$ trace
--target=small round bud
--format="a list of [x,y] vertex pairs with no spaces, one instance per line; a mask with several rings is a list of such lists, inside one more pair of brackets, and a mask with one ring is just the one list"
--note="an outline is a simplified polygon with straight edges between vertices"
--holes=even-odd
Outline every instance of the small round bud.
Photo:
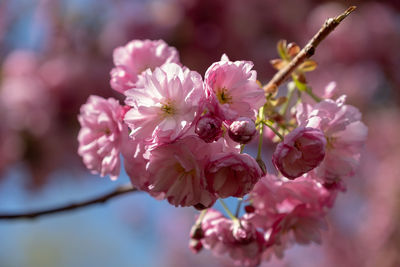
[[194,239],[199,240],[203,238],[204,236],[204,232],[201,226],[201,224],[196,224],[191,228],[190,235],[191,239]]
[[210,143],[217,140],[222,134],[223,133],[222,128],[222,120],[218,118],[211,115],[206,115],[201,117],[197,123],[195,128],[195,132],[199,137],[205,141],[205,142]]
[[319,129],[300,126],[285,136],[284,140],[277,146],[272,158],[272,161],[279,171],[286,177],[290,179],[294,179],[310,171],[319,165],[324,160],[325,154],[325,149],[327,142],[324,133]]
[[250,142],[256,133],[256,127],[254,121],[249,118],[245,117],[240,117],[230,125],[229,130],[229,137],[234,141],[243,144]]
[[189,247],[192,251],[193,252],[196,254],[202,250],[203,246],[200,240],[192,239],[191,239],[189,243]]
[[248,205],[244,207],[246,213],[253,213],[255,210],[254,206],[250,205]]

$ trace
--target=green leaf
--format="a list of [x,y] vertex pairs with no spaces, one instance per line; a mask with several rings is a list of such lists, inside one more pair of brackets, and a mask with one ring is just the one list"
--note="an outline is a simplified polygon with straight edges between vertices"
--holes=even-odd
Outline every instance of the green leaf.
[[307,91],[307,84],[300,82],[298,78],[297,79],[296,75],[292,75],[292,78],[296,86],[299,90],[304,92]]
[[287,48],[286,50],[287,45],[287,41],[285,40],[280,40],[279,42],[278,40],[277,46],[277,50],[280,57],[285,60],[289,60],[289,58],[287,54]]

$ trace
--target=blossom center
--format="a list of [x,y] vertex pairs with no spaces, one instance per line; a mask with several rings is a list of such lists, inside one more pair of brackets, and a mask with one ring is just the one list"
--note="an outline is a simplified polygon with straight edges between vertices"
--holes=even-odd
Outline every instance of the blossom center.
[[294,143],[294,145],[297,150],[301,150],[302,146],[301,142],[298,140],[297,139]]
[[104,131],[104,132],[107,136],[111,135],[111,130],[108,128],[107,127]]
[[176,110],[174,106],[172,101],[167,101],[166,103],[161,106],[161,110],[164,115],[172,115],[176,114]]
[[218,89],[216,93],[218,99],[221,104],[232,103],[232,97],[228,94],[228,90],[225,88],[221,88],[223,89]]
[[332,137],[326,137],[326,141],[327,141],[326,145],[326,149],[328,149],[329,150],[334,148],[334,143],[336,138]]
[[174,167],[175,167],[176,172],[180,174],[179,177],[180,178],[190,176],[194,177],[192,176],[194,176],[196,171],[194,170],[196,169],[192,169],[188,171],[180,164],[178,163],[176,163]]

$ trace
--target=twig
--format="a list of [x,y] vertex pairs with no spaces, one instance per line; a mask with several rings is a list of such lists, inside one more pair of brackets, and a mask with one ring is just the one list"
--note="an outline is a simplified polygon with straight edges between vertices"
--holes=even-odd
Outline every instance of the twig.
[[316,48],[340,23],[342,21],[351,13],[357,8],[355,6],[351,6],[343,13],[334,18],[327,19],[321,28],[307,44],[295,57],[292,61],[276,73],[266,86],[264,86],[264,91],[267,93],[274,91],[277,87],[289,77],[292,72],[296,70],[298,66],[313,55],[314,55]]
[[111,192],[94,198],[89,200],[84,201],[61,206],[54,208],[45,209],[34,211],[23,213],[0,213],[0,220],[15,219],[33,219],[37,217],[41,216],[73,210],[78,209],[89,206],[94,204],[103,203],[114,197],[122,195],[131,192],[137,191],[138,190],[131,185],[126,183],[126,185],[122,185],[116,188]]

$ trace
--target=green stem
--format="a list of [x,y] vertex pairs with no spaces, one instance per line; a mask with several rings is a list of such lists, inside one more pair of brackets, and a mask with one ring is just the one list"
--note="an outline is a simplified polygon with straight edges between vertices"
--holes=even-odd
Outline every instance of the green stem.
[[286,113],[292,98],[294,98],[293,97],[296,87],[294,83],[290,82],[288,85],[288,89],[287,100],[283,105],[280,111],[280,114],[283,116],[285,116]]
[[309,87],[306,88],[308,89],[304,91],[309,95],[309,96],[313,98],[313,100],[317,102],[318,103],[322,101],[322,99],[313,93],[311,88]]
[[[262,149],[263,137],[263,133],[264,129],[263,124],[259,124],[259,138],[258,147],[257,158],[255,159],[262,160]],[[258,118],[261,122],[265,120],[264,110],[264,106],[262,106],[259,110]]]
[[225,203],[222,199],[219,199],[220,202],[222,206],[228,215],[232,220],[238,220],[237,217],[234,216]]
[[284,138],[281,134],[280,134],[278,130],[273,127],[273,126],[268,123],[264,121],[262,121],[262,123],[271,129],[283,142]]
[[257,155],[256,159],[262,159],[262,152],[263,136],[263,128],[264,130],[263,124],[260,124],[259,126],[260,128],[259,133],[259,137],[258,148]]
[[243,203],[243,198],[239,198],[239,201],[236,209],[235,216],[236,217],[240,216],[239,215],[239,212],[241,207],[242,201]]
[[203,209],[205,210],[202,210],[200,214],[198,220],[197,218],[196,224],[199,225],[202,223],[202,219],[203,220],[205,215],[207,211],[207,209]]

